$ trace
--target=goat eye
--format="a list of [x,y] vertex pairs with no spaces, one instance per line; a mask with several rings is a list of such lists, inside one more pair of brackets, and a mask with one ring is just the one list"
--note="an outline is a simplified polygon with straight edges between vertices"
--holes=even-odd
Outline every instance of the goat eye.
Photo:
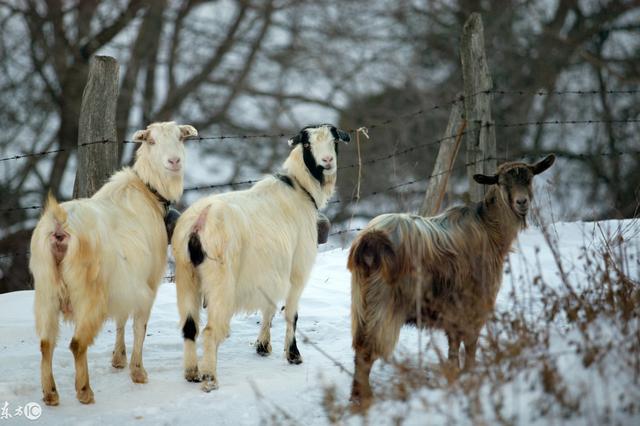
[[147,144],[154,145],[156,144],[154,143],[156,143],[154,139],[150,138],[149,138],[147,142],[149,143]]

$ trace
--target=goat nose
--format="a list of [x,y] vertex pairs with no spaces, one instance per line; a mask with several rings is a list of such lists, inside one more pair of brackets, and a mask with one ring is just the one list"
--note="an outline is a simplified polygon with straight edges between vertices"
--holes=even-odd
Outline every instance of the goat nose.
[[323,161],[327,163],[331,163],[332,162],[334,157],[332,156],[326,156],[322,158]]
[[172,157],[174,158],[169,158],[168,161],[171,165],[178,165],[180,162],[181,161],[179,157]]
[[520,206],[526,206],[528,202],[528,199],[526,198],[520,198],[516,200],[516,203]]

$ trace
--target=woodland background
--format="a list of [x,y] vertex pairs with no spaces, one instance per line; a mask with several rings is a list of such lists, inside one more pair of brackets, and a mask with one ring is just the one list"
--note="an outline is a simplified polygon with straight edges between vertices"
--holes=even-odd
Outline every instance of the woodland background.
[[[152,121],[173,120],[194,125],[202,136],[276,134],[292,135],[311,122],[333,122],[348,130],[368,125],[370,139],[360,141],[364,161],[439,139],[446,125],[449,108],[432,108],[453,100],[462,89],[459,43],[463,24],[471,12],[481,12],[485,29],[485,43],[494,85],[493,114],[496,124],[561,120],[601,120],[596,124],[496,127],[498,154],[508,159],[536,158],[552,150],[560,159],[550,179],[549,199],[553,204],[556,221],[635,217],[640,197],[640,91],[640,5],[638,1],[552,0],[491,1],[327,0],[192,0],[20,1],[0,0],[0,157],[65,148],[57,153],[0,162],[0,293],[31,287],[26,252],[39,210],[23,208],[41,203],[49,190],[61,199],[70,199],[75,175],[79,109],[91,55],[113,55],[120,64],[120,93],[117,112],[118,139],[126,139]],[[411,211],[419,208],[425,183],[385,190],[399,183],[429,177],[438,147],[433,145],[365,165],[360,185],[365,193],[385,191],[357,202],[336,202],[326,211],[336,227],[354,218],[367,219],[385,211]],[[277,170],[287,153],[286,137],[230,138],[189,143],[186,185],[222,184],[250,179]],[[357,179],[357,167],[340,170],[337,200],[352,200]],[[466,181],[463,168],[455,169],[446,203],[465,201]],[[356,162],[356,145],[341,148],[339,165]],[[132,145],[122,144],[121,163],[131,163]],[[184,204],[215,190],[185,193]]]

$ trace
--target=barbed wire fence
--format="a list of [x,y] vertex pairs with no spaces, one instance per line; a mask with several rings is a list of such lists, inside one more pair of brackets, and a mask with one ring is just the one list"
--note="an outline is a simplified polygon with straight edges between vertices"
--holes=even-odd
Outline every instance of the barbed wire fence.
[[[513,95],[555,96],[570,95],[596,95],[604,93],[617,95],[626,94],[639,94],[640,90],[609,90],[603,91],[595,90],[536,91],[516,90],[483,90],[470,95],[473,97],[483,94],[498,96]],[[461,94],[446,102],[405,114],[345,130],[354,135],[359,128],[373,129],[387,126],[396,122],[412,119],[432,111],[443,110],[457,103],[462,103],[469,98]],[[640,122],[640,119],[613,119],[609,120],[597,119],[578,119],[574,120],[544,120],[524,122],[504,123],[496,123],[495,127],[520,127],[533,125],[587,124],[608,123],[625,123]],[[74,151],[79,148],[100,144],[120,143],[125,144],[135,144],[140,142],[132,140],[114,140],[102,139],[79,144],[71,148],[61,148],[36,152],[22,153],[0,158],[0,162],[43,156],[69,151]],[[268,139],[288,137],[287,133],[278,133],[248,134],[235,134],[191,137],[190,141],[214,141],[237,140]],[[417,145],[414,149],[426,146],[439,144],[443,140],[437,140],[430,143]]]
[[[543,120],[484,124],[479,128],[493,126],[500,128],[576,125],[617,124],[640,123],[640,119],[632,118],[607,120],[594,118],[587,119],[555,120]],[[443,142],[473,132],[478,132],[479,127],[411,146],[401,150],[395,150],[376,157],[338,167],[341,170],[365,166],[392,160],[397,157],[425,148],[438,146]],[[450,168],[440,173],[433,173],[427,177],[411,179],[379,190],[366,192],[358,197],[357,201],[387,193],[396,193],[397,189],[420,183],[425,183],[435,177],[453,172],[484,161],[504,161],[513,160],[512,158],[489,156],[476,161],[467,162]],[[387,126],[423,115],[427,112],[443,109],[456,103],[466,101],[462,95],[444,103],[363,126],[346,130],[353,134],[363,127],[370,129]],[[604,92],[597,90],[538,91],[512,90],[485,90],[477,93],[496,95],[534,95],[539,96],[560,95],[593,95]],[[191,139],[195,141],[216,141],[261,139],[287,137],[285,133],[263,134],[231,135],[200,136]],[[260,177],[223,183],[205,184],[185,187],[184,192],[193,192],[251,185],[259,181]],[[640,155],[640,149],[595,153],[572,153],[572,157],[581,158],[634,155]],[[24,153],[2,158],[0,162],[13,161],[25,158],[50,155],[65,151],[65,149],[55,149],[40,152]],[[44,205],[31,205],[27,206],[15,206],[0,209],[0,213],[9,213],[24,210],[41,210]],[[101,140],[79,144],[78,148],[96,144],[115,143],[132,144],[137,142],[130,140],[115,141]],[[351,234],[362,230],[357,228],[343,229],[330,233],[329,236],[337,236]],[[640,94],[640,90],[608,90],[607,94]],[[329,201],[329,205],[343,204],[355,201],[354,197],[350,199],[338,199]],[[0,254],[0,259],[18,256],[28,256],[29,252]],[[327,248],[342,247],[328,245]]]
[[[627,95],[640,93],[638,89],[622,90],[609,90],[603,91],[595,89],[576,90],[536,91],[517,89],[513,90],[499,89],[477,91],[467,97],[459,95],[443,103],[386,119],[348,130],[353,135],[362,127],[372,130],[376,128],[389,126],[395,123],[404,123],[430,112],[442,110],[480,95],[505,96],[565,96],[569,95],[586,96],[599,95],[605,93],[609,95]],[[484,126],[493,126],[497,128],[508,128],[538,126],[591,125],[602,123],[613,124],[638,123],[640,120],[632,118],[606,120],[594,118],[589,119],[555,120],[546,120],[498,123],[488,123],[477,128],[464,131],[457,135],[448,136],[423,143],[417,144],[401,150],[395,150],[377,157],[341,166],[339,170],[361,167],[391,160],[397,157],[409,154],[418,150],[440,145],[444,141],[472,132],[476,132]],[[496,160],[510,160],[505,157],[489,156],[476,161],[469,162],[423,178],[418,178],[396,184],[383,189],[362,194],[356,198],[332,200],[329,205],[343,204],[386,193],[395,193],[397,189],[428,181],[432,178],[482,162]],[[75,150],[98,144],[109,144],[113,143],[134,144],[138,142],[131,140],[118,141],[103,139],[79,144],[72,148],[61,148],[36,152],[22,153],[0,158],[0,162],[15,161],[27,158],[47,156],[70,150]],[[193,141],[201,142],[206,141],[235,141],[280,138],[288,135],[280,133],[247,134],[241,135],[235,134],[192,137]],[[261,179],[257,178],[221,183],[201,184],[184,188],[185,192],[199,191],[241,187],[255,183]],[[617,151],[598,153],[571,153],[573,158],[589,158],[600,156],[638,155],[640,151]],[[27,206],[13,206],[0,209],[0,213],[6,214],[10,212],[42,209],[43,205],[31,205]],[[330,235],[332,236],[357,232],[359,228],[341,230]],[[19,253],[1,255],[0,259],[14,256],[29,255],[23,252]]]

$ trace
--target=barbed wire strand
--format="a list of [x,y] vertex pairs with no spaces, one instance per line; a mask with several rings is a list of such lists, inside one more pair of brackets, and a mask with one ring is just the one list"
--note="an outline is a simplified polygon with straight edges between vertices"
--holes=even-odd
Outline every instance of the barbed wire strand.
[[[499,96],[512,95],[517,95],[521,96],[528,95],[546,96],[551,95],[594,95],[603,93],[610,94],[635,94],[640,93],[639,89],[617,90],[606,90],[604,91],[595,89],[546,91],[542,90],[531,91],[514,89],[510,90],[500,89],[486,89],[474,93],[469,97],[474,97],[482,94],[501,95]],[[364,126],[369,129],[373,129],[386,126],[394,122],[416,117],[425,113],[443,109],[466,99],[464,95],[459,95],[445,102],[405,114],[401,114],[391,118]],[[2,158],[0,158],[0,162],[47,155],[92,145],[110,143],[121,143],[125,144],[138,142],[130,140],[111,140],[104,139],[100,140],[87,142],[77,145],[72,148],[62,148],[39,152],[18,154]],[[287,137],[287,133],[274,133],[234,135],[198,136],[189,139],[194,141],[215,140],[243,140],[265,138]],[[566,123],[577,124],[581,124],[615,122],[636,122],[639,120],[614,120],[610,121],[604,120],[586,120],[584,121],[566,121]],[[346,130],[354,135],[361,126],[355,128]],[[558,124],[557,120],[554,124]]]
[[[465,163],[439,173],[434,174],[427,177],[415,179],[405,182],[380,190],[371,192],[360,196],[360,199],[379,194],[391,191],[400,187],[406,186],[420,182],[427,181],[431,178],[442,175],[454,170],[458,170],[481,162],[493,160],[500,161],[509,161],[510,159],[503,157],[487,157],[480,160]],[[201,185],[185,188],[183,192],[194,191],[199,191],[209,189],[247,185],[259,182],[261,179],[248,180],[225,183],[206,185]],[[640,150],[634,150],[632,151],[621,151],[598,153],[571,153],[571,157],[584,159],[603,156],[640,155]],[[0,209],[0,212],[7,213],[14,211],[27,210],[34,210],[43,208],[43,205],[30,205],[32,206],[5,208],[7,209]],[[363,162],[363,164],[370,164],[394,157],[391,155]],[[327,204],[336,204],[346,202],[343,200],[332,200]],[[401,155],[401,152],[396,155]]]

